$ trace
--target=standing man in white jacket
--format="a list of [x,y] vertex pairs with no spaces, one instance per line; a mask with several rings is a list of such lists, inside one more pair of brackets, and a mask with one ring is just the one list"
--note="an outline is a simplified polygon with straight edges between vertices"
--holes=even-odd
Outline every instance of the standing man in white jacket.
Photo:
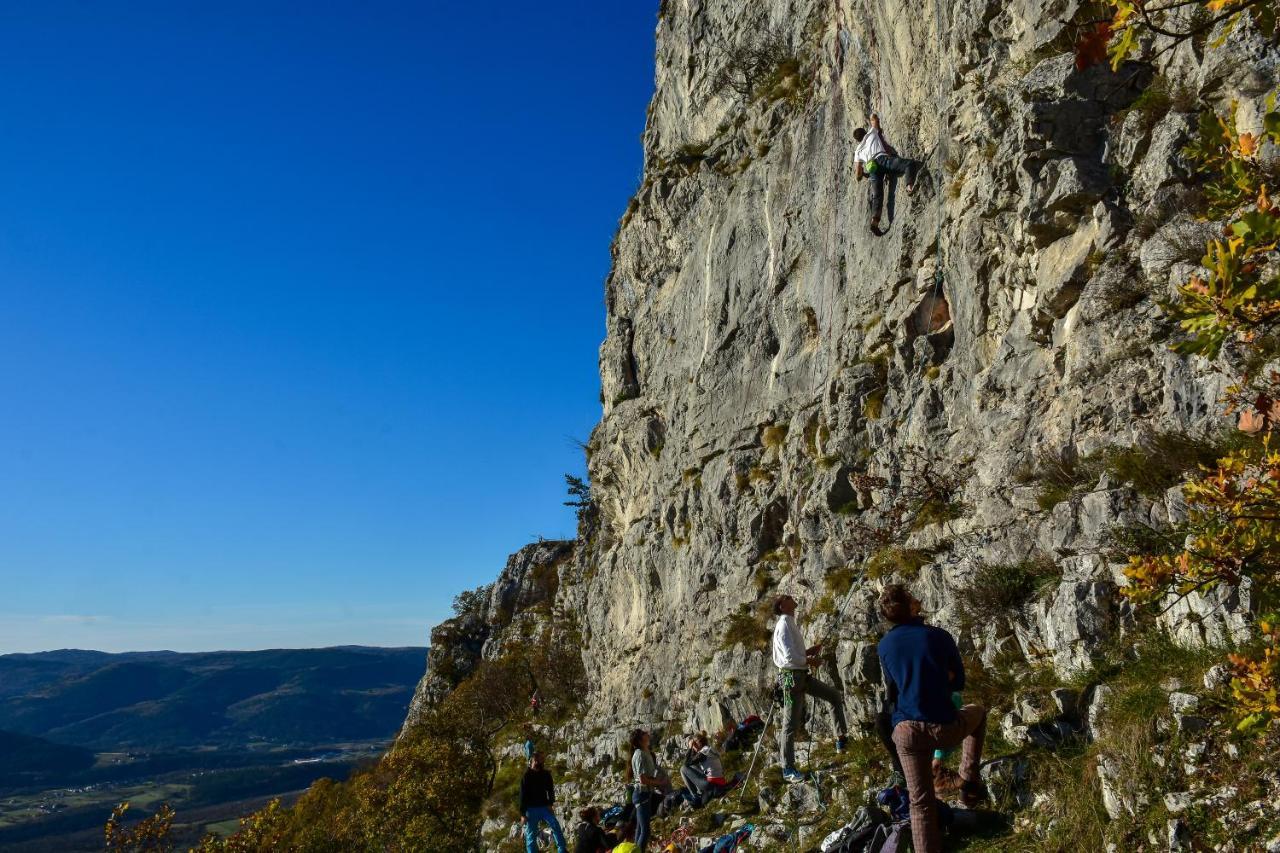
[[774,601],[774,612],[778,617],[773,633],[772,644],[773,659],[780,672],[779,677],[783,700],[782,721],[779,738],[784,780],[789,783],[803,780],[806,776],[795,769],[794,744],[795,732],[804,721],[806,695],[812,695],[831,704],[837,732],[836,751],[842,753],[846,745],[847,729],[842,693],[810,675],[809,667],[816,664],[822,643],[806,649],[801,631],[795,617],[797,602],[790,595],[782,595]]

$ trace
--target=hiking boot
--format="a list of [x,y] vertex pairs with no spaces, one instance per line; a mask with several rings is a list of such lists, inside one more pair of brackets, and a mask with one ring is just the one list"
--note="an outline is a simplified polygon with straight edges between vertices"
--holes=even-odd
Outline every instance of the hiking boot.
[[964,806],[971,809],[976,807],[989,799],[989,793],[985,784],[980,781],[965,780],[960,786],[960,798]]
[[836,738],[835,745],[835,750],[836,754],[841,754],[845,752],[847,748],[847,737],[841,736]]
[[792,784],[804,781],[806,779],[806,775],[792,768],[783,769],[782,775],[783,781],[789,784]]
[[935,792],[939,798],[946,799],[963,790],[963,780],[955,771],[939,763],[932,768],[932,773]]

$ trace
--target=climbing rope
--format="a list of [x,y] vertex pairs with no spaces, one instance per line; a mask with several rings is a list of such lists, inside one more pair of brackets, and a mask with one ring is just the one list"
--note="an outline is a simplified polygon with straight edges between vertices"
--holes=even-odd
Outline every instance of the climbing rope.
[[771,702],[769,713],[766,715],[764,727],[760,731],[753,749],[747,772],[743,779],[739,795],[739,805],[743,805],[743,799],[746,793],[757,756],[761,745],[765,740],[774,714],[778,706],[776,702]]

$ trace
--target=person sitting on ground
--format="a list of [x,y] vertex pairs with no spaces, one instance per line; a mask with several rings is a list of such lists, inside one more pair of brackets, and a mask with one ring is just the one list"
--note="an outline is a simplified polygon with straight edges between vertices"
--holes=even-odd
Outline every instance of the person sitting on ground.
[[600,809],[594,806],[589,806],[579,811],[580,824],[576,827],[574,853],[605,853],[615,846],[616,839],[611,839],[600,825]]
[[728,787],[728,782],[724,777],[724,769],[719,750],[713,745],[706,732],[701,732],[690,739],[688,744],[689,758],[681,769],[681,775],[686,787],[685,798],[693,807],[698,808],[704,805]]
[[650,750],[650,733],[642,729],[636,729],[631,733],[630,742],[632,753],[629,769],[629,773],[634,783],[632,799],[635,805],[635,818],[636,826],[634,839],[635,847],[643,853],[649,840],[651,819],[654,812],[654,795],[670,785],[669,778],[659,770],[655,757]]
[[539,824],[544,822],[549,825],[559,853],[567,853],[566,843],[560,824],[552,809],[555,799],[552,774],[546,769],[542,753],[535,752],[529,762],[529,767],[522,778],[520,788],[520,809],[524,831],[527,853],[537,853],[537,835]]
[[890,686],[890,700],[896,703],[893,715],[893,736],[906,778],[914,849],[919,853],[939,853],[942,849],[938,802],[933,784],[932,763],[934,749],[948,749],[963,744],[960,772],[962,802],[971,809],[988,797],[979,772],[986,722],[986,709],[973,703],[957,709],[952,701],[952,692],[963,690],[965,677],[963,663],[954,639],[945,630],[924,624],[920,616],[920,603],[900,584],[891,584],[884,589],[878,602],[881,615],[893,626],[878,643],[879,660]]
[[780,683],[783,701],[782,720],[779,735],[780,755],[784,780],[790,783],[800,781],[806,777],[795,768],[794,742],[796,732],[804,721],[806,696],[811,695],[828,702],[832,709],[837,734],[835,746],[837,753],[844,752],[848,730],[841,692],[811,676],[808,667],[816,664],[822,648],[821,643],[806,649],[795,615],[797,603],[790,595],[781,595],[774,601],[774,613],[779,617],[773,631],[772,647],[773,659],[780,672]]
[[914,191],[917,177],[921,164],[917,161],[897,156],[896,150],[885,140],[878,116],[873,113],[870,118],[870,128],[857,128],[852,135],[858,144],[855,153],[856,176],[859,181],[866,177],[871,178],[871,197],[872,215],[870,226],[873,233],[880,235],[879,225],[884,201],[884,186],[886,178],[895,181],[899,177],[905,177],[908,195]]

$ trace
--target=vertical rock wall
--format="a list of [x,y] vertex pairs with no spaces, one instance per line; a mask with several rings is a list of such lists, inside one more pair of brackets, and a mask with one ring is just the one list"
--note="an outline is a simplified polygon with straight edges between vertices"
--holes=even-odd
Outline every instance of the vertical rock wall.
[[[599,353],[605,413],[590,442],[589,467],[600,521],[560,571],[558,607],[577,616],[592,685],[588,715],[606,729],[656,722],[690,730],[760,709],[772,672],[769,660],[747,644],[724,641],[733,613],[752,614],[777,591],[793,592],[809,608],[823,597],[827,575],[851,568],[859,579],[847,613],[808,617],[809,634],[837,636],[837,670],[856,713],[871,706],[863,687],[875,679],[873,594],[852,530],[881,497],[857,493],[859,475],[881,476],[896,488],[912,458],[929,458],[961,479],[962,516],[919,527],[900,543],[932,554],[912,580],[936,621],[959,629],[955,595],[982,565],[1039,556],[1053,561],[1062,578],[1029,606],[1015,631],[968,626],[963,641],[989,660],[1004,651],[1072,671],[1124,623],[1117,595],[1118,568],[1105,559],[1102,537],[1115,524],[1162,521],[1178,511],[1177,495],[1151,501],[1108,477],[1047,510],[1023,475],[1047,457],[1080,456],[1157,432],[1206,434],[1219,427],[1216,374],[1167,351],[1158,300],[1189,273],[1186,165],[1178,153],[1200,106],[1239,103],[1246,130],[1275,80],[1276,51],[1244,31],[1217,48],[1189,44],[1162,56],[1160,73],[1182,96],[1158,111],[1133,106],[1154,72],[1138,66],[1076,70],[1063,23],[1077,13],[1075,2],[968,0],[906,4],[893,0],[663,0],[658,24],[656,91],[647,115],[644,179],[617,232],[607,287],[608,333]],[[890,143],[928,166],[917,193],[898,192],[893,221],[882,238],[868,230],[868,186],[854,181],[852,131],[878,110]],[[1221,607],[1195,599],[1170,619],[1190,639],[1220,639],[1241,628],[1248,591]],[[743,92],[742,47],[770,47],[782,61]],[[612,733],[583,748],[612,754]]]

